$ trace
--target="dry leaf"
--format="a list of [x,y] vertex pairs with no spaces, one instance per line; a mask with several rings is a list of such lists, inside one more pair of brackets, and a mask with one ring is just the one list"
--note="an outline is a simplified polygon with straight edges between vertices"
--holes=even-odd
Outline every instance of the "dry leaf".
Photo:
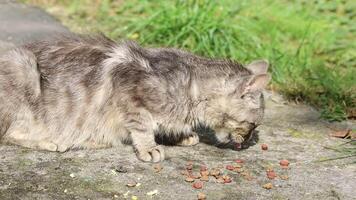
[[343,130],[339,131],[334,131],[331,135],[332,137],[343,138],[347,137],[351,131],[352,130]]

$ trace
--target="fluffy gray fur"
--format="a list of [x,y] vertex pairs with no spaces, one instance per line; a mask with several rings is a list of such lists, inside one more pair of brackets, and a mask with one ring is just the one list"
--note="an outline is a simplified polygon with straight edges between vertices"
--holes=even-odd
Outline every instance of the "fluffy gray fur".
[[192,129],[200,124],[210,127],[216,132],[217,139],[222,143],[231,142],[241,143],[261,121],[263,117],[264,107],[262,91],[270,79],[267,73],[268,63],[264,61],[256,61],[244,67],[238,63],[230,61],[203,58],[181,50],[170,48],[144,48],[131,41],[117,43],[103,36],[77,36],[72,35],[58,37],[50,40],[34,42],[8,51],[0,56],[0,135],[5,142],[11,143],[31,148],[62,152],[77,148],[96,148],[117,146],[125,142],[131,143],[138,158],[143,161],[154,162],[164,160],[164,149],[155,143],[155,134],[163,134],[169,137],[185,138],[177,144],[187,146],[199,143],[199,138]]

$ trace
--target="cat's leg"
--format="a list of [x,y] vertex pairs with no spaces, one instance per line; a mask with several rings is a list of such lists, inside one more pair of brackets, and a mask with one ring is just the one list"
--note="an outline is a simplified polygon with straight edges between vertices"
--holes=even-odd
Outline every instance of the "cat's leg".
[[192,133],[188,134],[188,136],[183,138],[180,142],[177,143],[178,146],[193,146],[199,143],[199,137],[197,133],[193,132],[191,132]]
[[58,151],[58,146],[54,143],[49,141],[43,140],[38,140],[40,141],[34,140],[30,140],[14,138],[6,138],[6,142],[17,145],[22,146],[28,148],[39,150],[56,151]]
[[155,124],[151,118],[149,114],[145,114],[139,113],[141,114],[130,114],[129,119],[127,125],[127,129],[130,133],[133,147],[136,154],[139,160],[146,162],[159,162],[164,160],[164,150],[162,146],[156,144],[155,139],[154,132]]
[[[51,141],[47,139],[46,138],[44,134],[39,134],[33,135],[29,129],[19,127],[11,126],[9,130],[5,135],[3,139],[4,139],[4,142],[21,146],[28,148],[39,150],[54,151],[62,151],[58,145]],[[32,126],[33,131],[34,130],[39,130],[35,128],[37,127]],[[40,130],[39,133],[41,133]]]

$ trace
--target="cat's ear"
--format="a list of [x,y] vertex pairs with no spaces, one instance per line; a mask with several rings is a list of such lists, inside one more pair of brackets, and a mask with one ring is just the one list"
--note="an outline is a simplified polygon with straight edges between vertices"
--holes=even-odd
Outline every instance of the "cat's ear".
[[251,92],[260,91],[264,89],[268,84],[271,78],[269,74],[261,74],[259,75],[255,75],[251,76],[247,82],[243,91],[242,94],[245,94]]
[[252,72],[252,73],[256,75],[263,74],[267,74],[268,69],[269,65],[268,61],[266,60],[256,60],[258,61],[254,61],[246,66],[246,68]]

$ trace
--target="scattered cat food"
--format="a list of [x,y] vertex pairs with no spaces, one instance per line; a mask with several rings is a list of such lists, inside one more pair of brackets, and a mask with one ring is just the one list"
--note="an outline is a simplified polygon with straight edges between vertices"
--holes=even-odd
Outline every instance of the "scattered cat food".
[[235,167],[233,171],[238,173],[242,173],[244,171],[243,168],[236,167],[236,169]]
[[203,182],[199,181],[194,183],[193,182],[193,186],[192,184],[193,188],[197,189],[201,189],[203,186]]
[[182,172],[181,170],[181,175],[188,176],[189,176],[189,172],[187,170],[183,170]]
[[288,180],[290,178],[286,175],[280,175],[280,178],[283,180]]
[[210,175],[216,177],[218,177],[220,174],[220,170],[218,169],[214,169],[210,171]]
[[195,179],[189,176],[187,177],[186,177],[185,181],[188,182],[194,182],[195,180]]
[[244,178],[244,179],[249,181],[253,180],[253,177],[249,174],[251,173],[246,172],[242,172],[241,174]]
[[236,168],[242,168],[242,165],[240,164],[234,164],[233,166]]
[[201,177],[202,176],[198,173],[191,173],[189,176],[194,179],[200,179]]
[[221,177],[224,181],[224,183],[231,183],[232,181],[231,177],[227,176],[228,175],[224,175]]
[[198,200],[206,200],[206,195],[203,193],[199,192],[197,196],[198,196]]
[[263,185],[263,188],[268,189],[272,189],[273,187],[272,183],[267,183]]
[[240,159],[236,159],[235,162],[238,163],[244,163],[244,161]]
[[159,164],[155,164],[153,167],[155,172],[158,173],[164,168]]
[[205,171],[200,171],[201,176],[209,176],[209,171],[207,170]]
[[267,170],[267,177],[272,180],[273,178],[274,180],[277,176],[276,173],[272,170]]
[[187,170],[192,170],[193,169],[193,165],[191,164],[187,164],[186,167]]
[[224,184],[225,182],[225,180],[221,177],[217,177],[217,178],[216,182],[219,183]]
[[226,165],[226,169],[231,171],[234,170],[234,166],[230,165]]
[[236,149],[241,149],[242,147],[241,143],[236,143],[235,146]]
[[287,160],[281,160],[280,162],[280,166],[283,168],[288,168],[289,164],[289,161]]
[[208,168],[204,165],[203,164],[200,168],[201,173],[203,171],[208,171]]
[[266,144],[262,144],[261,147],[262,150],[268,150],[268,145]]
[[146,195],[151,196],[153,196],[158,194],[158,190],[156,189],[152,191],[146,193]]
[[199,179],[202,181],[208,182],[209,180],[209,176],[203,176]]

